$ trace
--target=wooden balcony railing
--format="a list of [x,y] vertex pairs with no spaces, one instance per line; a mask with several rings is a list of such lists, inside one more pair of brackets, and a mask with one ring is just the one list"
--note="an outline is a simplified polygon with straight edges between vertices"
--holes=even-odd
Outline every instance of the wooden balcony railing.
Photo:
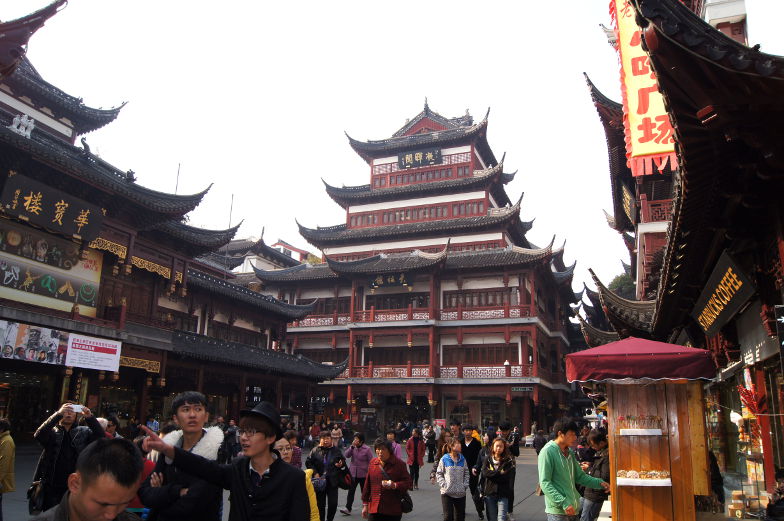
[[640,199],[641,220],[643,223],[648,222],[654,222],[667,221],[671,220],[673,208],[673,203],[671,199],[647,201],[644,197]]
[[533,376],[533,364],[528,364],[504,366],[465,366],[461,364],[457,366],[445,366],[440,368],[439,372],[440,378],[505,378],[509,377],[516,378]]
[[[437,315],[440,320],[479,320],[529,317],[534,315],[531,305],[497,305],[495,306],[444,308]],[[390,322],[435,319],[428,308],[414,308],[410,306],[403,309],[376,309],[372,307],[368,310],[357,310],[353,314],[353,322]],[[351,314],[346,313],[342,314],[334,313],[333,314],[311,315],[290,324],[290,327],[309,327],[343,325],[352,322]]]
[[[505,366],[501,365],[493,366],[448,366],[437,369],[437,376],[441,378],[512,378],[529,377],[533,375],[533,366],[529,364]],[[378,366],[370,364],[365,366],[356,366],[352,368],[351,377],[358,378],[413,378],[432,377],[429,365],[386,365]],[[343,378],[349,377],[347,370],[338,377]]]
[[486,319],[519,318],[532,316],[531,310],[532,306],[526,305],[507,305],[502,305],[479,307],[468,307],[446,308],[440,311],[440,320],[478,320]]
[[409,364],[401,366],[375,366],[372,364],[365,366],[356,366],[353,368],[352,377],[359,378],[407,378],[414,377],[419,378],[426,377],[430,377],[430,369],[428,365],[415,365]]

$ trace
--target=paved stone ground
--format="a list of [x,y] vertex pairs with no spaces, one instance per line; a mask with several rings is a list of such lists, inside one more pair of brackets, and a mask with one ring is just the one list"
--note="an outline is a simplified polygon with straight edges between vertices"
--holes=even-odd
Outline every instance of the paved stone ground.
[[[515,492],[514,520],[519,521],[545,521],[544,498],[532,495],[537,483],[536,456],[532,449],[526,447],[518,459]],[[27,509],[26,490],[31,480],[40,451],[36,445],[24,445],[17,448],[16,465],[16,492],[3,495],[3,514],[7,520],[20,521],[28,519]],[[422,479],[420,479],[420,489],[411,492],[414,503],[414,511],[404,516],[404,521],[436,521],[442,518],[441,502],[437,487],[429,482],[430,467],[426,464],[422,469]],[[335,520],[361,520],[361,500],[358,492],[355,498],[352,516],[344,516],[338,512]],[[476,521],[478,517],[469,497],[467,508],[466,521]],[[340,491],[340,507],[345,506],[346,495],[345,491]],[[228,520],[228,501],[225,501],[224,520]],[[226,493],[225,500],[229,499]]]

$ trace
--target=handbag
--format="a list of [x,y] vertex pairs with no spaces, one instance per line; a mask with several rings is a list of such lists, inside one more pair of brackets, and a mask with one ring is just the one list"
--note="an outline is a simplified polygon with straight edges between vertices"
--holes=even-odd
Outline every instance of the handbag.
[[[406,490],[400,494],[400,499],[401,509],[403,513],[409,513],[413,511],[413,501],[408,491]],[[380,469],[383,475],[387,480],[391,480],[390,476],[386,472],[381,466]]]
[[43,480],[39,479],[40,480],[33,481],[27,491],[28,507],[28,511],[30,515],[35,515],[39,514],[43,511],[44,495],[44,485]]

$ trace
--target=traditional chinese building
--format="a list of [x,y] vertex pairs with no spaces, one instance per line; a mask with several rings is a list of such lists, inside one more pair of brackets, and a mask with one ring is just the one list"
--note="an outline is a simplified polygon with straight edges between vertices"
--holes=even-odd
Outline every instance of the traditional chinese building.
[[[584,320],[582,327],[588,344],[597,345],[622,337],[634,336],[710,349],[717,365],[716,381],[706,386],[707,447],[716,456],[727,490],[740,490],[748,497],[762,497],[773,490],[775,469],[784,466],[784,433],[781,334],[777,338],[776,317],[781,315],[784,256],[784,221],[777,196],[784,181],[784,162],[779,151],[784,137],[781,106],[784,59],[746,46],[745,17],[741,2],[728,2],[720,18],[714,1],[690,5],[670,0],[639,0],[630,4],[639,26],[640,35],[675,133],[678,169],[673,178],[671,207],[662,252],[655,257],[644,301],[622,300],[595,278],[601,305],[611,328],[601,330]],[[617,143],[621,132],[607,123],[613,104],[593,90],[593,98],[607,133],[612,178],[630,180],[623,171],[623,157],[609,143]],[[631,205],[632,215],[616,211],[615,225],[628,232],[643,210],[641,198]],[[716,16],[709,24],[699,16],[711,12]],[[750,507],[748,514],[758,514],[759,505]]]
[[290,325],[286,349],[329,365],[348,360],[348,368],[337,378],[320,385],[325,418],[348,418],[365,424],[371,433],[376,425],[417,418],[454,418],[479,425],[507,420],[521,423],[527,433],[533,420],[544,426],[566,409],[571,388],[565,384],[562,359],[578,336],[568,321],[569,304],[579,300],[571,288],[574,265],[565,265],[563,248],[533,245],[526,236],[533,223],[520,219],[521,199],[511,200],[504,187],[516,174],[504,172],[504,159],[498,161],[487,140],[488,117],[477,122],[469,115],[446,119],[425,105],[424,110],[386,140],[362,142],[349,138],[349,145],[369,166],[369,183],[361,186],[325,186],[327,194],[346,211],[346,222],[333,226],[310,228],[300,225],[301,236],[323,252],[323,262],[273,270],[255,269],[265,291],[282,300],[301,305],[314,302],[314,312]]
[[[200,204],[208,190],[191,195],[166,194],[138,185],[133,171],[123,172],[91,152],[84,137],[81,147],[73,145],[77,137],[99,129],[116,118],[121,107],[107,110],[93,109],[45,80],[25,57],[11,74],[0,79],[0,265],[0,416],[10,416],[20,436],[28,435],[66,399],[87,405],[98,414],[119,413],[121,419],[152,414],[167,418],[173,394],[194,388],[209,395],[211,413],[235,416],[244,405],[264,399],[275,402],[287,415],[303,418],[311,401],[310,392],[317,382],[337,376],[345,366],[330,367],[279,351],[278,346],[285,340],[287,323],[304,317],[313,310],[313,305],[288,304],[235,283],[227,257],[218,254],[231,240],[238,229],[210,230],[184,224],[186,215]],[[263,256],[274,251],[262,244],[247,246]],[[292,258],[276,252],[279,260]]]

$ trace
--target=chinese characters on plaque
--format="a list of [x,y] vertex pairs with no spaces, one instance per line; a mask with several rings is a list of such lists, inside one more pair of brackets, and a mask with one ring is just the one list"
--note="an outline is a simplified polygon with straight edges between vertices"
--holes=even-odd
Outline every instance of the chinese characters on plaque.
[[4,213],[63,235],[84,240],[89,242],[97,237],[103,221],[103,211],[94,205],[21,175],[11,173],[6,180],[0,199],[0,208]]
[[408,286],[408,282],[404,273],[399,273],[395,274],[382,274],[376,275],[371,281],[369,286],[373,289],[383,287]]
[[441,149],[436,148],[413,151],[410,151],[398,154],[398,167],[401,169],[415,168],[443,163],[442,161]]

